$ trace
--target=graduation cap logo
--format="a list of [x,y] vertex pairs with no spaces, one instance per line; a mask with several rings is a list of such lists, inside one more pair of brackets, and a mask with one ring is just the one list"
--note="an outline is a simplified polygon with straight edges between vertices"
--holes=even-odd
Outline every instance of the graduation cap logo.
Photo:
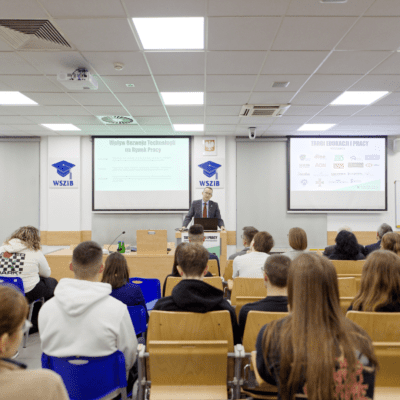
[[[204,163],[199,165],[198,166],[203,169],[203,174],[207,176],[207,177],[211,177],[217,174],[217,169],[222,166],[221,165],[210,161],[208,161]],[[215,178],[218,179],[218,177]]]
[[57,174],[61,176],[62,177],[64,177],[70,173],[71,167],[72,169],[75,165],[64,160],[57,163],[51,165],[57,169]]

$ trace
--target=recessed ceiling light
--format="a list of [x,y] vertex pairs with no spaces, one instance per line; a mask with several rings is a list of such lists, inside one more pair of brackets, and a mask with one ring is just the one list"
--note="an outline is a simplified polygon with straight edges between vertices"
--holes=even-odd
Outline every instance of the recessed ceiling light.
[[82,130],[72,124],[40,124],[43,126],[51,130],[56,131],[79,131]]
[[327,130],[336,125],[337,124],[304,124],[297,130],[300,131],[323,131]]
[[38,105],[38,103],[32,100],[18,91],[1,91],[0,94],[0,105],[14,106],[19,105]]
[[204,105],[204,92],[161,92],[162,97],[165,105]]
[[329,104],[332,105],[369,105],[375,102],[385,96],[390,92],[386,91],[346,91]]
[[196,17],[180,18],[132,18],[140,38],[142,45],[145,50],[164,50],[187,49],[204,49],[204,17]]
[[176,132],[177,131],[204,131],[204,124],[174,124],[173,126]]

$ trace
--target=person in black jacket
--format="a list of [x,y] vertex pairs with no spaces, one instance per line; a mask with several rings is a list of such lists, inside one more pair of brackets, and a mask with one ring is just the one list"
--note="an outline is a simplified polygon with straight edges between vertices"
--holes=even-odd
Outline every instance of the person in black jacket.
[[218,311],[225,310],[229,311],[231,317],[234,341],[234,344],[241,344],[241,337],[234,309],[223,297],[222,291],[202,281],[204,276],[207,272],[208,251],[204,247],[189,243],[182,247],[178,255],[178,263],[177,268],[183,279],[175,287],[172,292],[172,295],[159,299],[153,309],[163,311],[173,311],[205,313],[212,311]]
[[393,232],[391,226],[385,223],[383,223],[379,228],[377,232],[377,237],[378,241],[376,243],[365,246],[364,251],[364,255],[367,256],[371,253],[376,250],[379,250],[381,247],[381,241],[384,235],[389,232]]
[[333,252],[328,258],[332,260],[362,260],[366,258],[362,253],[356,237],[352,232],[347,231],[343,231],[339,232],[335,239],[336,244]]

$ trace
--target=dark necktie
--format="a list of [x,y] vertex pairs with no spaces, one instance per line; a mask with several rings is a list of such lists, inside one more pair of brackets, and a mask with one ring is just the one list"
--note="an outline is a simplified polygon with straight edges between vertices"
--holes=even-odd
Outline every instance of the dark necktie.
[[207,210],[206,203],[204,203],[203,214],[203,218],[207,218]]

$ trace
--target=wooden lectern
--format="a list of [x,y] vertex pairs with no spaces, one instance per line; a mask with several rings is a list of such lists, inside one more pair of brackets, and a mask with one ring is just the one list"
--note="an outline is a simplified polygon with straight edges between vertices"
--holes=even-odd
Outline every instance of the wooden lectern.
[[167,255],[167,230],[137,230],[137,255]]

